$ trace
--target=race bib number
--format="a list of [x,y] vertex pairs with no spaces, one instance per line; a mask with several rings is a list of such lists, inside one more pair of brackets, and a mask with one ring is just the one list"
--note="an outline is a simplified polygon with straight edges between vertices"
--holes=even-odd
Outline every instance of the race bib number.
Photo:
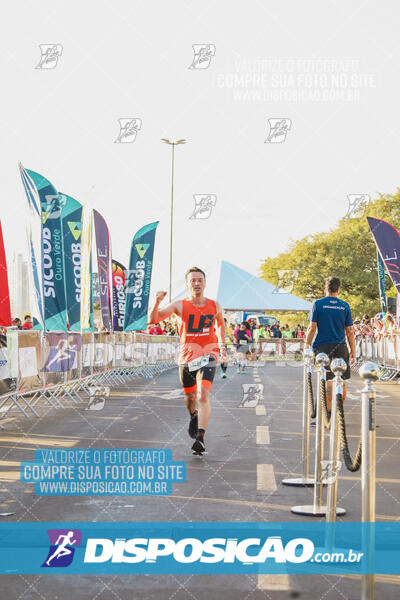
[[194,359],[187,364],[189,371],[192,371],[197,370],[208,364],[209,360],[209,356],[202,356],[195,359]]
[[242,344],[246,344],[249,343],[245,340],[240,340],[239,343]]

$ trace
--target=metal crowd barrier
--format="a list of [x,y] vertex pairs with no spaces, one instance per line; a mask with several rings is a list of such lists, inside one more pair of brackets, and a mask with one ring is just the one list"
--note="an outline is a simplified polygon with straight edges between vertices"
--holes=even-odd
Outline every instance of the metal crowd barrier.
[[[304,346],[304,339],[300,338],[259,338],[256,342],[249,343],[250,353],[263,360],[301,359]],[[227,343],[228,350],[228,354],[235,358],[235,352],[236,344],[229,340]]]
[[260,354],[265,358],[272,357],[275,359],[281,359],[301,357],[304,346],[304,339],[300,338],[267,338],[265,339],[261,339],[257,342],[254,345]]
[[152,378],[167,369],[176,366],[176,358],[180,340],[176,337],[158,336],[136,333],[96,333],[90,332],[78,333],[72,332],[66,333],[7,330],[7,346],[0,348],[0,381],[2,385],[0,393],[0,414],[3,418],[12,408],[16,408],[27,418],[32,416],[39,417],[37,406],[41,400],[55,409],[63,408],[65,399],[77,404],[85,396],[90,396],[99,391],[107,396],[110,386],[122,385],[134,377]]
[[352,367],[354,369],[358,369],[365,361],[372,361],[378,364],[380,369],[379,378],[382,381],[393,381],[400,373],[400,334],[390,334],[386,332],[381,334],[368,336],[364,335],[356,335],[355,340],[356,360]]
[[[312,351],[304,350],[303,402],[303,457],[304,475],[301,479],[282,480],[284,485],[314,486],[313,505],[292,506],[291,513],[317,517],[325,516],[327,524],[326,546],[332,549],[336,546],[334,525],[337,515],[346,515],[346,510],[337,506],[339,472],[341,467],[340,450],[346,467],[351,473],[361,469],[362,522],[375,523],[376,431],[375,413],[376,409],[376,391],[372,383],[379,378],[379,365],[370,361],[363,363],[358,372],[365,383],[361,393],[361,435],[354,460],[351,457],[346,435],[345,417],[343,407],[343,381],[342,376],[347,367],[345,360],[339,358],[331,360],[330,369],[334,374],[331,411],[327,407],[326,369],[329,365],[329,357],[323,353],[317,354],[316,361],[318,368],[318,392],[315,406],[313,405],[312,380]],[[308,477],[309,430],[312,416],[316,416],[314,470],[314,480]],[[362,600],[374,600],[374,577],[372,564],[371,569],[372,573],[362,575]],[[372,531],[368,539],[364,536],[362,541],[364,555],[369,548],[369,560],[373,561],[374,540]],[[324,427],[329,430],[329,460],[324,460]],[[323,486],[327,486],[326,505],[322,504]]]

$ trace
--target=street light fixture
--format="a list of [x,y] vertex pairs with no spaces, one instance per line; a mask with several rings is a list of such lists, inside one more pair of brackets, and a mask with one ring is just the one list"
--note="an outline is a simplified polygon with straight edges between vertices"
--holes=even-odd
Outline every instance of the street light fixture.
[[171,198],[170,221],[170,269],[169,292],[169,302],[171,303],[172,276],[172,251],[173,229],[173,205],[174,183],[174,154],[175,146],[185,144],[187,140],[183,139],[177,140],[176,142],[172,142],[169,140],[161,137],[161,141],[172,146],[172,166],[171,189]]

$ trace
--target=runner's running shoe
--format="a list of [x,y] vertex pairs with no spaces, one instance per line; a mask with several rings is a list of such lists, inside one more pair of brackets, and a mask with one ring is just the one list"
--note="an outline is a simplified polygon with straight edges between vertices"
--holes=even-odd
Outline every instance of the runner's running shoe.
[[205,446],[204,441],[198,438],[196,438],[196,439],[192,446],[192,449],[194,452],[201,453],[205,452]]

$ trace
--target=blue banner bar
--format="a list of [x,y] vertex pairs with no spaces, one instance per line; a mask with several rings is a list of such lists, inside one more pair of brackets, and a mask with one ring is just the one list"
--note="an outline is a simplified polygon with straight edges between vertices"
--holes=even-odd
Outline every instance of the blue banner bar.
[[[140,522],[116,523],[112,522],[94,523],[20,523],[0,523],[0,573],[42,574],[46,573],[82,574],[128,573],[145,574],[254,574],[260,573],[291,574],[361,574],[365,573],[400,574],[400,522],[370,524],[354,523],[228,523],[148,523]],[[329,527],[333,527],[334,541],[333,548],[326,540],[333,538]]]

